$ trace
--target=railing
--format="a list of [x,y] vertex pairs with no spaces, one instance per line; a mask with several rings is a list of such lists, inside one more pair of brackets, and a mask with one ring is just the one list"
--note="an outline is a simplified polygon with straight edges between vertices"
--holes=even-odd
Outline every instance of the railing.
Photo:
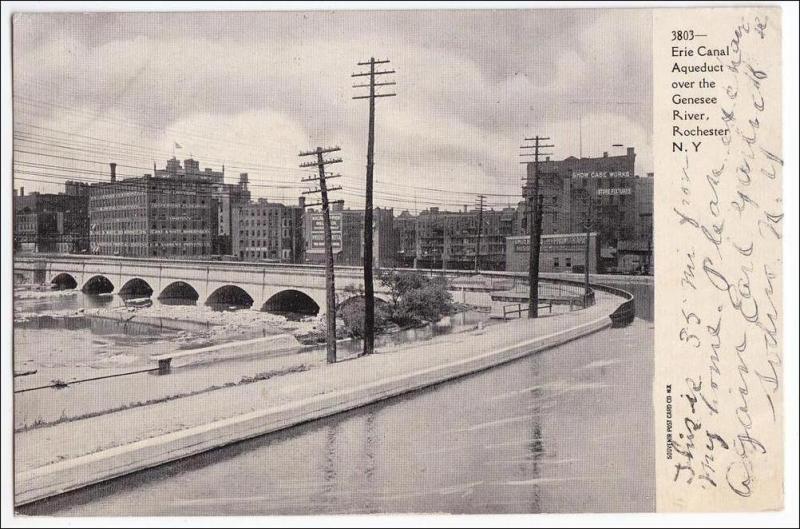
[[[503,320],[507,320],[509,315],[514,314],[518,314],[521,319],[523,312],[529,312],[529,307],[525,304],[519,303],[517,304],[503,305]],[[538,306],[539,309],[548,308],[548,312],[552,314],[552,307],[553,305],[552,300],[544,303],[540,303]],[[513,307],[515,306],[518,308],[515,310],[508,310],[509,307]],[[572,311],[572,304],[570,304],[570,308]]]

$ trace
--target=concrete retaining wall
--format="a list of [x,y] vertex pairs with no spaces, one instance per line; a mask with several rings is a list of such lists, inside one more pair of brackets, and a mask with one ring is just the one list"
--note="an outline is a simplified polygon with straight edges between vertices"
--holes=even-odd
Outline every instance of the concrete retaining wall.
[[571,329],[526,341],[513,346],[488,352],[480,355],[374,382],[360,386],[318,396],[290,404],[268,408],[161,436],[102,451],[23,472],[17,475],[15,485],[15,504],[20,505],[190,456],[222,446],[269,433],[328,416],[487,369],[564,343],[611,326],[611,319],[607,316],[598,319]]

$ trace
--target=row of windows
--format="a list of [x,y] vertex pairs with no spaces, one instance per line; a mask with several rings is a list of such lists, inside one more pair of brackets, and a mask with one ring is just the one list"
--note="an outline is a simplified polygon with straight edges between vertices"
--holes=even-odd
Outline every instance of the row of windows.
[[139,208],[127,209],[115,206],[104,209],[92,209],[89,214],[90,218],[97,222],[106,219],[118,219],[122,217],[128,219],[131,217],[136,217],[145,218],[147,213],[146,209]]
[[[244,219],[241,221],[241,225],[246,226],[269,226],[276,223],[273,221],[271,222],[267,219],[256,219],[252,220]],[[291,223],[289,218],[284,218],[280,224],[284,227],[290,227]]]
[[267,209],[242,209],[241,211],[243,216],[247,216],[249,210],[249,216],[254,217],[278,216],[284,208],[278,206]]
[[150,225],[152,230],[170,230],[174,231],[179,230],[183,231],[188,230],[206,230],[207,226],[205,221],[200,222],[196,221],[192,222],[179,224],[174,222],[170,223],[163,222],[159,223],[154,222]]
[[[245,259],[259,259],[277,258],[278,255],[277,251],[272,251],[268,252],[263,250],[260,251],[256,250],[244,250],[239,252],[240,258]],[[280,254],[280,258],[283,260],[290,260],[292,256],[291,254],[291,250],[283,250]]]
[[169,255],[206,255],[210,253],[210,247],[204,245],[200,247],[192,246],[188,248],[185,246],[177,247],[175,246],[163,248],[151,248],[151,255],[155,256],[162,255],[164,256]]
[[259,248],[280,248],[281,246],[280,241],[274,240],[268,240],[260,239],[262,240],[250,239],[239,239],[239,247],[246,247],[244,246]]
[[[566,268],[571,268],[572,264],[572,262],[571,257],[566,257],[564,260],[564,264]],[[554,257],[553,260],[553,267],[556,268],[560,268],[560,258],[558,257]]]
[[288,229],[283,229],[281,233],[276,230],[271,231],[263,230],[240,230],[240,236],[245,236],[268,237],[278,238],[280,235],[284,238],[291,238],[291,231]]

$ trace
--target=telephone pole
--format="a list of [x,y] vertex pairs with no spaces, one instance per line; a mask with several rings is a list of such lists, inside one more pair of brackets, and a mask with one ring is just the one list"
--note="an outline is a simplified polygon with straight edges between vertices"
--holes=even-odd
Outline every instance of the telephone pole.
[[478,201],[477,208],[478,206],[478,226],[476,247],[476,251],[474,267],[474,271],[477,273],[479,272],[480,262],[480,248],[482,232],[483,220],[483,212],[485,195],[478,195],[477,199]]
[[[318,177],[314,177],[302,179],[303,182],[319,181],[319,189],[302,192],[308,194],[320,193],[322,202],[305,204],[305,207],[320,205],[322,209],[324,238],[326,293],[326,325],[327,357],[328,363],[336,363],[336,317],[335,284],[330,215],[330,203],[327,192],[340,190],[342,186],[327,188],[327,179],[339,177],[340,175],[334,175],[326,176],[325,169],[326,165],[343,162],[341,158],[324,160],[323,154],[340,151],[339,146],[326,148],[318,147],[314,150],[301,152],[299,157],[316,156],[316,161],[301,163],[300,168],[318,167]],[[332,202],[341,204],[342,200],[337,200]]]
[[376,71],[376,65],[389,63],[389,59],[377,60],[373,56],[369,61],[356,63],[360,66],[369,66],[369,72],[353,73],[351,77],[369,76],[369,84],[355,84],[352,88],[369,88],[369,95],[363,96],[354,96],[353,99],[369,99],[369,122],[366,177],[364,224],[364,277],[365,299],[364,324],[363,355],[373,354],[374,350],[374,296],[373,273],[373,184],[374,148],[375,99],[379,97],[388,97],[397,95],[393,93],[376,94],[376,87],[394,85],[396,82],[376,82],[376,76],[394,74],[394,70]]
[[[521,149],[533,149],[533,153],[524,153],[519,156],[534,156],[533,171],[533,182],[526,181],[525,189],[528,193],[527,198],[529,217],[529,295],[528,318],[538,318],[538,303],[539,263],[541,239],[542,207],[543,197],[540,193],[539,172],[539,157],[548,153],[541,152],[542,149],[555,147],[554,145],[541,143],[551,138],[543,137],[538,136],[531,138],[525,138],[525,141],[534,141],[533,145],[522,145]],[[529,162],[520,162],[527,164]]]
[[590,235],[593,222],[594,210],[592,198],[587,190],[582,188],[586,201],[586,213],[584,221],[585,236],[584,277],[584,309],[588,306],[589,295],[590,291],[589,269],[590,257]]

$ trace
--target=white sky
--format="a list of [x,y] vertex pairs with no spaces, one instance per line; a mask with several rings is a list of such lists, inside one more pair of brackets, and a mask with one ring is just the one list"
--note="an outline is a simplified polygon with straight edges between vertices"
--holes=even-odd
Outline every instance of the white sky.
[[519,155],[522,138],[536,134],[551,136],[556,160],[579,152],[579,116],[583,118],[583,155],[622,154],[613,144],[636,147],[638,175],[652,171],[651,15],[648,10],[429,11],[245,13],[18,14],[14,20],[14,100],[16,187],[56,193],[66,178],[107,179],[108,162],[115,161],[122,177],[151,172],[154,160],[161,169],[177,141],[184,148],[175,152],[180,159],[193,155],[203,167],[226,168],[226,180],[233,183],[241,171],[249,172],[253,196],[293,202],[302,190],[299,150],[339,144],[344,162],[335,166],[346,207],[363,207],[368,115],[368,101],[350,98],[367,92],[350,87],[367,79],[350,77],[368,57],[389,58],[397,73],[380,79],[397,81],[397,97],[377,99],[375,204],[413,211],[435,205],[451,210],[475,202],[475,193],[493,194],[487,204],[496,207],[517,203],[524,170]]

